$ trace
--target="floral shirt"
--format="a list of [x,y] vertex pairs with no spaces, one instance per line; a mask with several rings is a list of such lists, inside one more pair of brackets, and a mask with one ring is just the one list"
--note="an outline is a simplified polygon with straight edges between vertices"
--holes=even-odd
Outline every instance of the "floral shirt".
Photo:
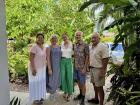
[[80,70],[84,68],[85,64],[86,56],[89,56],[89,46],[85,43],[82,41],[80,43],[76,43],[74,46],[74,60],[75,68],[76,70]]

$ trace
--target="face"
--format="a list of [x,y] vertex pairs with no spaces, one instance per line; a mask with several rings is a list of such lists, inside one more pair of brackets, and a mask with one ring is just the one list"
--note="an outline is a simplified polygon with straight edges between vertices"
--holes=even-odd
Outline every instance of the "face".
[[57,44],[57,37],[55,36],[54,35],[51,39],[51,44],[53,45]]
[[92,41],[93,45],[97,45],[99,43],[100,39],[98,35],[96,34],[95,33],[92,37]]
[[36,42],[39,44],[43,44],[44,43],[44,39],[42,35],[40,35],[36,38]]
[[81,41],[82,39],[82,33],[81,32],[77,32],[75,36],[77,42]]
[[65,41],[63,42],[68,41],[68,36],[67,35],[63,35],[63,41]]

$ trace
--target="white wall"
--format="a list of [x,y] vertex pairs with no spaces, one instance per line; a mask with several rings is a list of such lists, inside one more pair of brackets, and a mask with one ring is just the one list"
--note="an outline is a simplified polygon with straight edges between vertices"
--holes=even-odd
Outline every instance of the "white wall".
[[5,0],[0,0],[0,105],[9,105],[10,96],[9,87],[9,80],[8,71],[8,67],[7,52],[7,46],[6,41],[7,43],[6,28],[6,20],[5,13],[6,15],[5,10]]

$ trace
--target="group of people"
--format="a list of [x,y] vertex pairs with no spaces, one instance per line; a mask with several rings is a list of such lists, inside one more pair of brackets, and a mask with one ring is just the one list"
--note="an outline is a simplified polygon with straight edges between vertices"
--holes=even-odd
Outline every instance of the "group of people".
[[29,87],[30,101],[37,104],[42,104],[45,98],[46,94],[47,93],[45,92],[50,93],[50,98],[54,99],[56,91],[60,88],[64,93],[63,97],[66,101],[70,101],[72,95],[74,91],[74,83],[76,82],[79,88],[79,90],[80,94],[76,97],[75,96],[74,100],[80,100],[80,105],[85,105],[86,83],[86,74],[89,70],[90,71],[91,77],[91,83],[93,83],[93,85],[95,93],[95,98],[89,99],[88,102],[103,105],[104,101],[104,92],[103,87],[105,84],[105,76],[108,62],[109,54],[109,50],[107,46],[101,42],[100,41],[100,35],[97,33],[93,33],[92,37],[91,38],[91,43],[90,45],[86,44],[83,40],[83,32],[81,31],[76,31],[75,36],[75,40],[77,41],[73,44],[70,40],[68,34],[66,33],[63,34],[63,41],[61,45],[58,45],[58,40],[57,35],[52,35],[50,40],[51,44],[47,47],[43,47],[44,41],[44,35],[41,33],[37,34],[36,39],[36,43],[31,47],[30,52],[30,60],[28,73],[29,75]]

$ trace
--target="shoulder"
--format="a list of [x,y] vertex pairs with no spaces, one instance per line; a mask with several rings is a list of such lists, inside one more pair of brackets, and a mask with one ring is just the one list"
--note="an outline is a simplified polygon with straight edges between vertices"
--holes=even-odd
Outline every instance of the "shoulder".
[[36,49],[37,48],[37,44],[32,44],[31,46],[30,44],[30,49]]
[[106,47],[106,44],[101,42],[97,45],[100,47]]
[[30,52],[35,53],[36,53],[37,49],[37,44],[32,44],[34,45],[30,45]]
[[108,46],[104,43],[100,43],[100,49],[104,50],[108,50]]
[[83,42],[83,46],[87,48],[88,47],[89,49],[89,45],[85,42]]
[[47,51],[51,50],[51,45],[48,45],[46,48]]
[[89,44],[89,49],[92,49],[92,44]]

